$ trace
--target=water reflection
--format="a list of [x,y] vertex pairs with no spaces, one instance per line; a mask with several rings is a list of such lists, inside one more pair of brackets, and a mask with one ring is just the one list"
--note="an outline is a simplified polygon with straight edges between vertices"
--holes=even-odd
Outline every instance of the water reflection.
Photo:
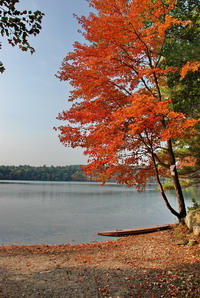
[[[99,230],[121,229],[126,228],[157,225],[174,222],[176,221],[175,217],[168,211],[155,185],[149,186],[147,191],[143,193],[138,193],[135,189],[113,184],[109,184],[103,187],[95,183],[44,182],[35,182],[5,183],[0,183],[0,244],[18,243],[22,244],[43,243],[67,243],[71,242],[75,243],[97,241],[109,239],[95,235]],[[191,204],[191,199],[195,190],[189,190],[186,194],[186,199],[187,205]],[[176,201],[174,193],[170,191],[168,194],[171,204],[176,208]]]

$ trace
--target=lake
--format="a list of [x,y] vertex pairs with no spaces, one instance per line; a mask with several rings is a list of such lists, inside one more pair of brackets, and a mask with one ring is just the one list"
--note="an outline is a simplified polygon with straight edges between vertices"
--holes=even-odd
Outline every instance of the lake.
[[[76,243],[111,240],[113,238],[98,236],[97,232],[105,230],[120,229],[139,227],[151,226],[176,222],[176,218],[168,211],[162,198],[155,185],[148,186],[146,192],[138,193],[134,188],[130,188],[112,183],[102,187],[96,183],[88,182],[41,182],[19,181],[0,181],[0,245],[15,244],[53,244]],[[198,189],[194,187],[184,191],[186,201],[186,205],[190,207],[192,197],[197,197]],[[174,192],[170,190],[167,194],[173,207],[177,206]]]

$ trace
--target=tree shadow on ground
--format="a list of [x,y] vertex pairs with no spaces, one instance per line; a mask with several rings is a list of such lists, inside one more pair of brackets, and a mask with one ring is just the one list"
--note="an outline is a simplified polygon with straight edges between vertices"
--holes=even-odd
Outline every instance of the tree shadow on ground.
[[103,266],[93,266],[83,265],[79,266],[51,267],[44,271],[33,271],[25,274],[6,272],[4,267],[0,269],[2,273],[0,297],[46,297],[72,298],[79,297],[91,298],[94,297],[110,297],[114,298],[119,297],[140,297],[145,298],[156,297],[200,297],[200,279],[199,275],[200,269],[200,263],[197,262],[193,264],[185,263],[181,265],[167,268],[167,269],[131,268],[129,269],[121,267],[113,269],[102,268]]

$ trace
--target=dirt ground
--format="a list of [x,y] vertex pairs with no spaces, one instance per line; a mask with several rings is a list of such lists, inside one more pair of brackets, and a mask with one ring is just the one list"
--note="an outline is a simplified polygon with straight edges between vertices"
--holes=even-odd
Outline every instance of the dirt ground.
[[174,230],[162,231],[154,233],[142,235],[125,237],[117,240],[88,244],[70,245],[10,246],[0,246],[0,297],[11,297],[15,298],[22,297],[74,297],[72,298],[81,297],[89,298],[96,297],[106,297],[119,298],[126,297],[146,297],[150,298],[157,297],[200,297],[200,242],[198,239],[194,245],[188,244],[188,239],[192,237],[190,234],[183,236],[178,227]]

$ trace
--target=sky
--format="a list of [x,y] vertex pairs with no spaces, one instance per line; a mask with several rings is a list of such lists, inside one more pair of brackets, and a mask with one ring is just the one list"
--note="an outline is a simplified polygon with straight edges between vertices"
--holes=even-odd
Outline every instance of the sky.
[[87,16],[91,10],[85,0],[21,0],[17,8],[22,9],[35,10],[39,10],[45,13],[40,34],[29,39],[30,44],[35,48],[36,52],[32,55],[28,52],[22,52],[17,47],[13,47],[3,40],[0,52],[0,61],[2,61],[6,70],[0,77],[0,165],[12,165],[16,166],[20,165],[43,166],[61,166],[79,164],[85,164],[87,161],[87,157],[83,155],[83,150],[79,148],[74,149],[65,147],[59,140],[58,133],[52,128],[64,124],[60,121],[56,120],[58,113],[70,108],[70,104],[68,100],[69,93],[72,87],[66,82],[61,82],[55,76],[61,65],[62,61],[69,51],[73,51],[73,43],[76,41],[84,42],[82,35],[77,32],[80,27],[73,15],[74,14]]

